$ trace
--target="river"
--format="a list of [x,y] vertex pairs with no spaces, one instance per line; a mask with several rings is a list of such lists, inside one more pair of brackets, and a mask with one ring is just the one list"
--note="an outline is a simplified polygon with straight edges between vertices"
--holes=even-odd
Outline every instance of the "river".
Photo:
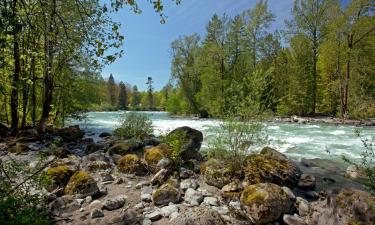
[[[375,138],[375,127],[358,127],[347,125],[309,124],[269,122],[264,124],[269,139],[270,145],[289,156],[295,158],[321,158],[335,160],[339,160],[344,156],[353,159],[359,158],[363,148],[361,140],[355,133],[355,129],[359,129],[363,137],[368,138]],[[171,117],[167,112],[138,112],[147,114],[153,122],[155,134],[164,133],[180,126],[189,126],[203,132],[205,139],[202,148],[206,147],[207,140],[214,132],[220,121],[211,119],[201,119],[179,118]],[[125,111],[119,111],[115,112],[91,112],[87,113],[87,119],[83,121],[70,120],[69,124],[78,124],[89,133],[94,133],[95,138],[102,132],[107,131],[111,131],[119,125],[118,121]]]

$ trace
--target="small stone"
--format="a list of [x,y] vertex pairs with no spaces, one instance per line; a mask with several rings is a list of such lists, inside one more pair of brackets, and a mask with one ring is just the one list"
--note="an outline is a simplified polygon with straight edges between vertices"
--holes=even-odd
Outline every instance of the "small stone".
[[306,225],[306,223],[299,217],[291,215],[285,214],[283,217],[283,221],[288,225]]
[[100,185],[102,186],[99,186],[99,190],[100,194],[104,196],[108,194],[108,188],[104,186]]
[[111,184],[114,180],[113,176],[111,174],[107,173],[103,173],[102,175],[101,173],[101,181],[104,182],[111,182]]
[[75,200],[77,201],[79,205],[83,205],[82,204],[85,200],[86,199],[82,199],[79,198]]
[[222,191],[227,192],[236,192],[242,190],[242,188],[241,184],[240,184],[237,182],[232,182],[222,187]]
[[142,225],[151,225],[152,223],[152,222],[149,218],[145,218],[142,222]]
[[236,209],[240,210],[241,208],[241,203],[238,201],[231,201],[229,202],[229,206],[230,206]]
[[134,206],[134,209],[143,209],[145,206],[143,202],[141,202],[137,204]]
[[108,210],[115,210],[120,208],[123,207],[127,199],[127,196],[123,195],[120,195],[116,197],[115,198],[106,200],[104,203],[103,207]]
[[97,208],[95,208],[91,211],[90,215],[92,219],[103,217],[104,217],[104,214],[102,210]]
[[82,212],[86,210],[84,208],[79,208],[81,209],[78,211]]
[[91,196],[87,196],[85,199],[85,204],[90,204],[92,201],[93,200]]
[[218,206],[219,204],[218,199],[214,197],[205,197],[203,201],[204,204],[207,205],[214,206]]
[[145,218],[147,218],[151,220],[152,221],[156,221],[160,219],[161,219],[162,216],[159,210],[154,210],[156,211],[153,211],[149,213],[145,214]]
[[317,193],[314,191],[309,191],[305,193],[306,197],[306,198],[314,200],[317,199],[319,199],[319,197],[318,193]]
[[210,192],[205,189],[198,188],[197,191],[200,191],[198,192],[203,193],[201,194],[205,197],[210,197],[214,196],[213,193]]
[[199,185],[197,181],[192,179],[187,179],[182,181],[181,181],[180,185],[180,189],[184,191],[188,189],[189,188],[191,188],[195,190],[199,187]]
[[190,170],[183,167],[180,169],[180,178],[185,179],[186,179],[193,176],[194,174],[194,172]]
[[152,190],[153,192],[152,186],[144,186],[142,187],[141,196],[141,200],[145,202],[151,202],[152,200]]
[[166,157],[163,158],[160,160],[159,161],[157,164],[157,167],[163,168],[167,168],[170,164],[171,166],[172,161],[168,158],[164,158]]
[[101,182],[102,185],[107,185],[113,183],[113,181],[104,181],[106,182]]
[[212,209],[216,211],[221,215],[225,215],[229,213],[229,210],[227,206],[223,206],[219,207],[213,206]]
[[191,188],[190,188],[186,190],[185,195],[185,202],[193,206],[199,206],[201,202],[202,204],[203,198],[203,197],[202,193]]
[[314,190],[314,189],[316,185],[316,179],[313,175],[307,174],[302,174],[300,178],[298,183],[298,187],[305,190]]
[[295,202],[296,208],[297,209],[300,216],[304,216],[308,215],[309,211],[309,205],[308,201],[300,197],[297,197],[296,200],[296,204]]
[[149,182],[144,181],[142,182],[137,183],[135,187],[136,189],[140,189],[144,186],[149,185]]
[[124,183],[124,178],[120,177],[121,178],[117,178],[115,181],[115,184],[120,184]]
[[160,211],[161,215],[164,217],[169,217],[172,213],[176,212],[180,211],[179,210],[177,206],[173,204],[174,205],[169,205],[161,208]]

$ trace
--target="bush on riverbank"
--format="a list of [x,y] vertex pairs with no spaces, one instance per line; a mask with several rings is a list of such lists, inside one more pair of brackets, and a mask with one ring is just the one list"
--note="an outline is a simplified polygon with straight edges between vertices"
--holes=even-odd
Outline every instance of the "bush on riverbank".
[[[46,163],[42,160],[36,164],[36,166],[31,168],[28,165],[10,160],[11,161],[4,162],[0,161],[0,218],[1,224],[8,225],[25,225],[34,224],[43,225],[52,224],[51,220],[47,212],[47,208],[43,200],[43,187],[48,187],[51,183],[49,177],[42,171],[48,163]],[[24,180],[20,179],[21,176]]]
[[255,121],[245,120],[240,121],[233,119],[227,119],[221,123],[217,129],[217,134],[208,140],[208,148],[205,152],[206,158],[214,158],[219,160],[223,160],[230,164],[235,168],[242,166],[245,160],[247,155],[256,150],[256,148],[268,142],[268,138],[264,130],[264,126],[259,122]]
[[154,130],[152,123],[152,122],[148,116],[144,114],[131,112],[132,113],[125,113],[121,119],[120,122],[120,126],[114,131],[114,135],[124,138],[128,139],[129,138],[135,138],[139,139],[146,136],[152,135],[152,134]]

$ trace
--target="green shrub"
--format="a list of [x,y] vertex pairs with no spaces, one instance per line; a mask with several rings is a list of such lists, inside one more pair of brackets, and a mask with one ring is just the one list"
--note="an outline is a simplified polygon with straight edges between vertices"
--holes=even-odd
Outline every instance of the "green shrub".
[[365,187],[372,193],[375,194],[375,145],[374,138],[369,139],[369,138],[362,137],[360,132],[359,130],[355,130],[356,135],[361,139],[363,146],[363,150],[360,155],[361,156],[359,161],[355,161],[348,158],[344,156],[344,161],[348,162],[348,163],[364,169],[367,178],[364,182]]
[[258,148],[267,143],[268,138],[264,130],[264,126],[261,122],[248,120],[243,120],[227,119],[220,123],[219,127],[215,128],[215,134],[208,137],[208,147],[204,154],[206,158],[214,158],[219,160],[224,161],[235,168],[238,168],[242,166],[246,156]]
[[139,139],[145,136],[151,135],[154,131],[153,127],[152,122],[146,114],[140,113],[136,113],[132,112],[130,113],[125,113],[120,121],[120,126],[114,131],[114,135],[124,138],[137,138]]
[[42,191],[44,187],[51,185],[51,181],[47,175],[43,170],[49,163],[42,159],[37,163],[35,167],[29,167],[25,162],[17,162],[13,160],[8,160],[5,162],[0,161],[0,223],[6,225],[30,225],[28,224],[42,225],[53,224],[51,219],[48,214],[47,208],[43,201],[44,195]]

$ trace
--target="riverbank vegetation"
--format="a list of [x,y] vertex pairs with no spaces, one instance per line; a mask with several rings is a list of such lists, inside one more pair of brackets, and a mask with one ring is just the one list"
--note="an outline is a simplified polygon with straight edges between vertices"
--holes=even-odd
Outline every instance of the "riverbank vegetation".
[[339,1],[296,0],[294,4],[291,20],[286,21],[287,29],[273,31],[276,17],[269,9],[266,1],[259,1],[255,8],[247,10],[234,17],[214,15],[206,27],[206,33],[203,37],[196,34],[181,37],[172,43],[172,78],[174,82],[174,91],[170,93],[167,109],[174,113],[184,113],[218,117],[229,113],[241,115],[243,109],[252,109],[257,113],[266,111],[278,115],[310,115],[323,114],[347,118],[366,118],[375,116],[375,76],[374,72],[375,58],[375,31],[374,2],[369,0],[354,0],[343,6]]

